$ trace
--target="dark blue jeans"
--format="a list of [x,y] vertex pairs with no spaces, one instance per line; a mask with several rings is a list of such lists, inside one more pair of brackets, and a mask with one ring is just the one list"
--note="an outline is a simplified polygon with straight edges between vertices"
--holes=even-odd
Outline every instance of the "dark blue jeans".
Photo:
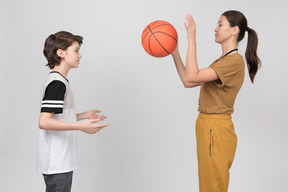
[[66,173],[52,174],[46,175],[48,174],[43,174],[46,185],[46,192],[70,192],[71,190],[72,183],[73,171]]

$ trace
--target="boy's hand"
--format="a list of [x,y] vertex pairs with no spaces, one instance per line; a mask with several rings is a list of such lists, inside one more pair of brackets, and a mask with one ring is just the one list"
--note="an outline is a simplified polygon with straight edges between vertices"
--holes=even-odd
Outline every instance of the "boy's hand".
[[108,117],[106,116],[102,114],[103,115],[97,114],[102,112],[99,110],[94,109],[96,110],[91,110],[86,112],[88,117],[88,119],[99,119],[100,117],[101,120],[105,120],[104,119]]
[[103,128],[109,126],[106,124],[96,124],[94,123],[98,122],[102,120],[101,118],[97,118],[95,119],[91,119],[84,121],[80,123],[80,130],[86,133],[90,134],[94,134],[98,132]]
[[108,117],[102,114],[103,115],[98,114],[102,112],[99,110],[95,110],[97,109],[88,111],[78,114],[77,115],[77,120],[80,121],[78,120],[91,119],[98,119],[103,120]]

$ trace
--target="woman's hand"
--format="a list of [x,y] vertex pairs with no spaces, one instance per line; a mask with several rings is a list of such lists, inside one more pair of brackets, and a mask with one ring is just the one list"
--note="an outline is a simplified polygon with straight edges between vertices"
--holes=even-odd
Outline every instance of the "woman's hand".
[[193,18],[190,14],[186,14],[188,15],[185,17],[186,21],[186,23],[184,23],[187,33],[187,36],[188,42],[195,41],[196,41],[196,24]]

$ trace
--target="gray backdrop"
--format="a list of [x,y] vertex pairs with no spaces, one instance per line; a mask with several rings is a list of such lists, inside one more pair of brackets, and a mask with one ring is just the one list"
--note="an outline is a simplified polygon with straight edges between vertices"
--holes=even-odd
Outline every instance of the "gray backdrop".
[[[198,60],[200,68],[206,67],[221,55],[221,46],[214,42],[214,29],[221,14],[226,10],[235,9],[242,11],[246,15],[250,27],[256,30],[259,36],[259,55],[264,65],[256,77],[255,84],[251,84],[246,68],[246,79],[236,101],[233,117],[238,138],[238,145],[234,163],[231,170],[230,191],[236,192],[251,191],[272,192],[271,191],[283,192],[287,190],[288,166],[287,133],[287,76],[287,24],[288,14],[285,0],[264,1],[258,0],[244,0],[240,1],[222,0],[199,1],[193,0],[154,0],[90,1],[86,0],[78,1],[1,0],[0,7],[1,98],[0,153],[0,191],[19,192],[44,191],[44,182],[42,176],[36,170],[37,124],[38,123],[41,86],[50,70],[45,67],[46,61],[42,53],[44,42],[47,36],[61,30],[65,30],[84,36],[84,43],[81,49],[83,57],[79,68],[71,70],[68,76],[74,93],[77,112],[93,109],[101,109],[109,118],[104,122],[110,125],[97,135],[89,135],[79,132],[78,149],[79,167],[74,176],[73,191],[132,192],[153,192],[198,191],[196,147],[194,124],[198,114],[197,107],[199,88],[191,89],[184,88],[176,72],[171,56],[163,58],[154,58],[145,52],[141,44],[141,33],[145,26],[152,21],[161,19],[170,22],[177,29],[179,37],[179,48],[184,61],[186,56],[187,43],[184,23],[186,14],[191,12],[197,24]],[[245,54],[246,39],[239,45],[240,53]]]

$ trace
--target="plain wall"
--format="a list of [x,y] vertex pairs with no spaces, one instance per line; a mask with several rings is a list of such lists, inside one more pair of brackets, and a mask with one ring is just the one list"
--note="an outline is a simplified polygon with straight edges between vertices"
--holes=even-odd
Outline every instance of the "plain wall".
[[[49,72],[42,52],[45,39],[51,34],[63,30],[84,36],[84,43],[80,50],[83,56],[79,68],[71,70],[68,76],[74,95],[77,112],[97,108],[109,117],[104,121],[110,125],[94,136],[79,132],[78,145],[79,168],[74,172],[73,191],[132,192],[153,192],[198,191],[196,146],[194,125],[198,114],[197,109],[199,92],[199,88],[189,89],[184,88],[177,73],[171,55],[164,58],[154,58],[145,52],[141,44],[141,33],[145,26],[155,20],[166,20],[175,26],[179,37],[179,49],[184,61],[186,57],[187,41],[184,23],[186,13],[192,14],[197,24],[197,49],[199,68],[207,67],[222,54],[220,45],[214,42],[214,29],[220,16],[224,11],[232,9],[240,10],[247,16],[249,26],[258,32],[259,38],[259,46],[258,53],[263,65],[256,77],[254,85],[250,82],[247,70],[244,84],[236,100],[233,118],[238,139],[238,144],[234,163],[231,169],[230,191],[236,192],[251,191],[269,192],[274,191],[283,192],[288,190],[288,152],[287,102],[288,91],[287,86],[287,33],[288,27],[286,23],[288,16],[286,0],[263,1],[259,0],[230,1],[226,0],[210,1],[182,0],[175,1],[153,0],[94,1],[84,0],[80,1],[0,0],[0,50],[1,60],[0,81],[1,85],[0,132],[0,191],[19,192],[44,191],[44,182],[40,173],[36,172],[36,164],[37,134],[42,85]],[[240,53],[244,56],[247,38],[239,44]]]

